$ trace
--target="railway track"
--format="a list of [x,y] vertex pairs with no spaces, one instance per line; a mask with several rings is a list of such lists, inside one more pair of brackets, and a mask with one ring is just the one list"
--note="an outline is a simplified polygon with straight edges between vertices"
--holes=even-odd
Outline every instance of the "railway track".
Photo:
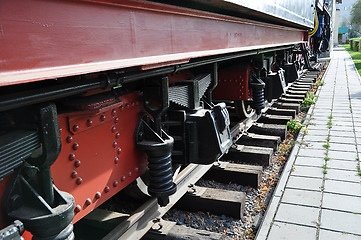
[[300,77],[287,88],[287,92],[280,98],[268,104],[260,115],[253,114],[245,120],[239,121],[236,116],[235,109],[230,102],[228,108],[233,126],[231,132],[233,141],[233,145],[227,154],[214,164],[204,165],[191,164],[181,170],[174,181],[177,186],[177,192],[170,196],[170,202],[166,207],[161,207],[157,204],[157,200],[153,198],[143,202],[129,214],[99,208],[75,225],[75,234],[80,236],[76,239],[90,239],[89,235],[96,239],[110,240],[121,239],[140,239],[145,235],[144,239],[183,239],[187,238],[208,239],[221,239],[223,235],[203,230],[196,230],[183,226],[179,226],[172,222],[161,220],[162,216],[168,212],[177,203],[176,207],[190,211],[201,211],[228,216],[241,220],[244,211],[246,197],[244,193],[240,192],[196,186],[197,182],[202,178],[226,184],[232,182],[241,185],[257,188],[261,182],[263,169],[271,164],[271,160],[281,141],[286,138],[287,128],[287,122],[295,118],[300,111],[300,105],[305,98],[307,93],[322,76],[326,64],[322,63],[314,66],[322,71],[303,71]]

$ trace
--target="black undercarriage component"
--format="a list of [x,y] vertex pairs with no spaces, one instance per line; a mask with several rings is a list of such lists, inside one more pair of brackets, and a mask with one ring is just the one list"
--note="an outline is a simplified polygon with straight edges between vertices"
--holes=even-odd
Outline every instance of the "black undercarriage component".
[[162,114],[169,108],[168,87],[168,78],[165,77],[161,79],[153,79],[146,82],[144,90],[144,105],[147,112],[153,117],[154,121],[146,114],[141,118],[135,135],[136,146],[147,153],[148,157],[149,179],[148,193],[152,196],[157,197],[159,206],[166,206],[169,202],[169,196],[175,193],[176,189],[176,186],[173,182],[172,176],[173,177],[171,153],[173,145],[173,138],[168,136],[162,129],[161,120]]
[[152,122],[148,116],[144,115],[139,124],[135,138],[136,138],[136,143],[138,148],[146,152],[148,156],[149,177],[149,181],[148,192],[151,196],[157,197],[159,206],[166,206],[169,202],[169,196],[175,193],[176,189],[176,185],[173,183],[173,179],[172,162],[171,155],[173,144],[173,137],[168,136],[163,130],[161,136],[154,131],[154,125],[151,128]]
[[278,99],[286,90],[286,83],[284,75],[284,71],[285,70],[281,69],[276,72],[269,73],[265,78],[264,80],[266,84],[265,92],[265,96],[266,100],[270,102],[274,99]]
[[208,87],[211,83],[211,74],[203,74],[191,80],[180,81],[176,82],[174,87],[169,87],[169,100],[174,103],[186,108],[191,109],[195,109],[200,107],[200,99],[205,93]]
[[174,162],[185,164],[191,163],[204,164],[212,164],[218,157],[227,152],[232,143],[230,135],[230,122],[228,112],[224,103],[219,103],[211,109],[185,110],[176,110],[168,112],[169,120],[165,124],[168,128],[169,132],[175,139],[174,149],[172,153]]
[[251,77],[251,80],[250,85],[252,89],[252,97],[253,99],[252,108],[255,109],[257,114],[260,114],[262,109],[265,107],[265,83],[259,78],[253,74]]
[[35,150],[40,147],[40,141],[38,132],[34,130],[15,130],[5,134],[1,136],[0,141],[0,181],[2,181],[4,177],[14,172],[14,170],[22,164],[24,160],[28,158],[33,152]]
[[21,221],[25,226],[26,230],[30,231],[34,235],[33,239],[44,240],[69,240],[74,239],[72,220],[73,220],[74,198],[68,193],[60,191],[54,186],[50,171],[50,167],[55,161],[60,153],[61,145],[60,134],[55,104],[48,104],[40,108],[38,116],[39,122],[39,136],[41,144],[41,148],[36,151],[38,156],[32,155],[32,157],[27,158],[25,163],[20,167],[12,177],[7,184],[6,194],[4,195],[5,203],[5,210],[8,216],[12,219]]
[[297,64],[295,63],[287,63],[289,64],[285,64],[283,67],[285,71],[285,78],[287,83],[291,83],[298,79],[299,77],[297,66]]

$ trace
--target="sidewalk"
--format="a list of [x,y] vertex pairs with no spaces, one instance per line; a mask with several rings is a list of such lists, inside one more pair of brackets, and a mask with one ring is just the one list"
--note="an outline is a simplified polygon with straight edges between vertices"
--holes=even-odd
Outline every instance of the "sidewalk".
[[298,240],[348,240],[361,239],[361,184],[359,156],[361,158],[361,80],[348,53],[344,50],[337,50],[333,52],[333,56],[324,78],[325,83],[319,92],[319,98],[305,121],[309,132],[304,135],[300,135],[282,175],[257,236],[256,240],[278,240],[283,239]]

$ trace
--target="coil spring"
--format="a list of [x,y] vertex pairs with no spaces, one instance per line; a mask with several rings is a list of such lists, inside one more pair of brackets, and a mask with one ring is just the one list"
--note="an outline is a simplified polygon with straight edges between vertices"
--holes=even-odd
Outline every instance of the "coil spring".
[[265,93],[264,95],[265,90],[264,85],[260,84],[253,84],[252,88],[253,90],[253,107],[256,111],[257,114],[260,114],[262,109],[265,107]]
[[159,157],[150,155],[148,151],[149,159],[148,157],[149,176],[150,184],[149,182],[148,193],[153,196],[157,197],[159,205],[164,206],[169,202],[168,197],[175,192],[176,188],[172,178],[173,174],[172,167],[171,155],[169,152],[165,157],[164,155]]

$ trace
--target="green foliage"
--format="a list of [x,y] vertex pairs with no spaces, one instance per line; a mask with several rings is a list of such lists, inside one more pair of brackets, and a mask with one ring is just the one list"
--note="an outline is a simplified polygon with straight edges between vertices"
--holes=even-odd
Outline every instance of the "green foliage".
[[330,159],[330,157],[325,157],[324,159],[325,161],[329,161]]
[[288,121],[287,124],[287,128],[291,131],[292,131],[296,134],[298,134],[302,127],[304,127],[304,125],[297,120],[291,120],[293,121]]
[[[361,61],[354,61],[356,67],[360,75],[361,75]],[[361,55],[361,52],[360,53]]]
[[357,0],[353,5],[351,11],[351,24],[354,29],[358,32],[360,31],[361,25],[361,0]]
[[313,92],[308,92],[306,96],[306,97],[301,104],[300,109],[300,110],[305,112],[308,111],[308,110],[312,104],[315,104],[316,97]]
[[324,144],[323,147],[327,149],[329,149],[330,145],[327,143],[328,144]]
[[349,53],[350,54],[352,59],[357,60],[357,59],[361,59],[361,52],[357,52],[352,50],[350,46],[350,44],[346,44],[342,46],[345,47],[345,48]]

